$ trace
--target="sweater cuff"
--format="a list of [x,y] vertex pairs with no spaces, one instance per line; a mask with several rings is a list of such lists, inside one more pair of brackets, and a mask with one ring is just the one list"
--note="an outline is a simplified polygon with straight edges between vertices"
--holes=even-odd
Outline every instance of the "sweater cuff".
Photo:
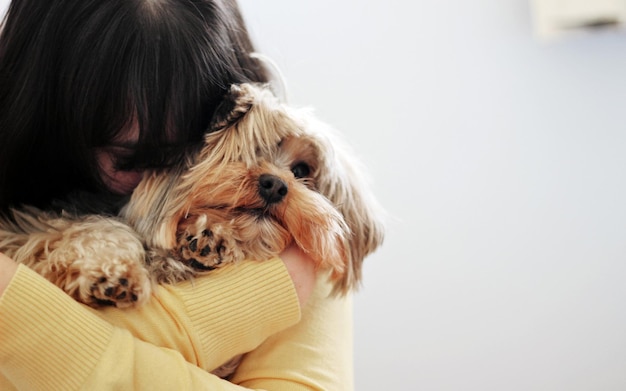
[[[194,284],[193,280],[177,285],[178,293],[185,304],[187,313],[194,329],[198,331],[196,336],[205,358],[220,354],[231,357],[253,350],[268,337],[297,323],[301,316],[299,301],[292,280],[282,260],[277,258],[260,262],[243,262],[219,269],[211,273],[223,273],[220,284]],[[211,297],[224,297],[224,289],[229,293],[228,300],[211,302]],[[241,319],[236,324],[229,319]]]
[[[4,375],[14,384],[24,385],[27,389],[77,389],[94,368],[112,336],[113,328],[104,321],[87,311],[85,307],[72,299],[61,290],[25,266],[19,265],[16,274],[0,299],[0,366]],[[63,360],[59,360],[59,352],[65,352]]]

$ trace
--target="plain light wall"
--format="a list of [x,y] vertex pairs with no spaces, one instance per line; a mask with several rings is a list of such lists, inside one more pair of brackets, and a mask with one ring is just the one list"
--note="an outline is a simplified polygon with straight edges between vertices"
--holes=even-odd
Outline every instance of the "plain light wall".
[[375,1],[266,1],[244,0],[243,9],[260,49],[277,61],[287,79],[292,103],[315,106],[320,117],[340,129],[369,166],[375,191],[392,218],[384,248],[366,260],[364,286],[354,299],[356,390],[491,390],[602,391],[626,389],[626,174],[626,35],[609,32],[545,44],[534,37],[529,0]]
[[243,10],[258,47],[276,61],[286,78],[292,103],[315,107],[319,116],[339,129],[367,164],[375,192],[391,216],[386,244],[366,261],[364,286],[354,297],[355,390],[488,390],[605,391],[626,389],[626,206],[626,130],[624,125],[626,94],[626,34],[604,33],[552,43],[539,42],[533,35],[529,0],[376,1],[334,1],[242,0]]

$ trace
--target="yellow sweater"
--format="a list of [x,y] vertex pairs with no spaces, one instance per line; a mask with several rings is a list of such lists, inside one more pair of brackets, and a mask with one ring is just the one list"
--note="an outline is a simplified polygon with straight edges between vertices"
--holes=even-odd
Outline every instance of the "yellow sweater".
[[[301,313],[290,277],[279,258],[264,262],[245,262],[220,269],[208,276],[172,286],[158,287],[149,303],[137,310],[106,309],[97,311],[73,301],[60,290],[22,265],[0,300],[0,390],[151,390],[322,390],[337,391],[353,389],[352,356],[352,319],[350,298],[335,299],[328,296],[329,286],[321,277],[311,298]],[[233,356],[249,351],[230,383],[208,373]]]

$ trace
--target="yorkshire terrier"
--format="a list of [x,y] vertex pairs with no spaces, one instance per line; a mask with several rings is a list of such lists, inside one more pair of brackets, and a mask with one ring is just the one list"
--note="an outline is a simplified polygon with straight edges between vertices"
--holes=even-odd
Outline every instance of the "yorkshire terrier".
[[363,259],[382,243],[384,232],[380,210],[363,179],[363,171],[352,153],[340,145],[329,127],[316,119],[309,110],[294,108],[280,102],[265,85],[242,84],[233,86],[217,111],[202,146],[188,154],[180,163],[164,172],[150,172],[146,174],[118,216],[78,215],[67,213],[53,214],[28,207],[12,210],[10,215],[0,219],[0,251],[35,270],[80,302],[96,307],[103,305],[125,307],[142,303],[150,296],[152,283],[173,283],[243,259],[262,261],[274,257],[293,242],[314,260],[319,270],[328,272],[335,294],[345,294],[359,285]]

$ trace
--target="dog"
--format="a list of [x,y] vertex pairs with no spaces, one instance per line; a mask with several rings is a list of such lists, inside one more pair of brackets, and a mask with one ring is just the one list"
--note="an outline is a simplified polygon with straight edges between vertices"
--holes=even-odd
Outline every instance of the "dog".
[[333,287],[333,294],[343,295],[358,287],[361,280],[363,259],[381,245],[384,237],[383,213],[363,178],[364,171],[354,154],[341,144],[331,128],[315,118],[310,110],[288,106],[277,99],[267,85],[245,83],[232,86],[214,116],[201,146],[187,154],[178,164],[164,171],[147,173],[117,216],[84,215],[45,212],[31,207],[13,209],[10,216],[0,217],[0,252],[28,266],[61,288],[75,299],[93,307],[113,305],[123,308],[144,303],[149,297],[154,283],[171,283],[207,273],[218,267],[246,259],[260,261],[274,257],[293,242],[313,259],[318,270],[327,272]]

